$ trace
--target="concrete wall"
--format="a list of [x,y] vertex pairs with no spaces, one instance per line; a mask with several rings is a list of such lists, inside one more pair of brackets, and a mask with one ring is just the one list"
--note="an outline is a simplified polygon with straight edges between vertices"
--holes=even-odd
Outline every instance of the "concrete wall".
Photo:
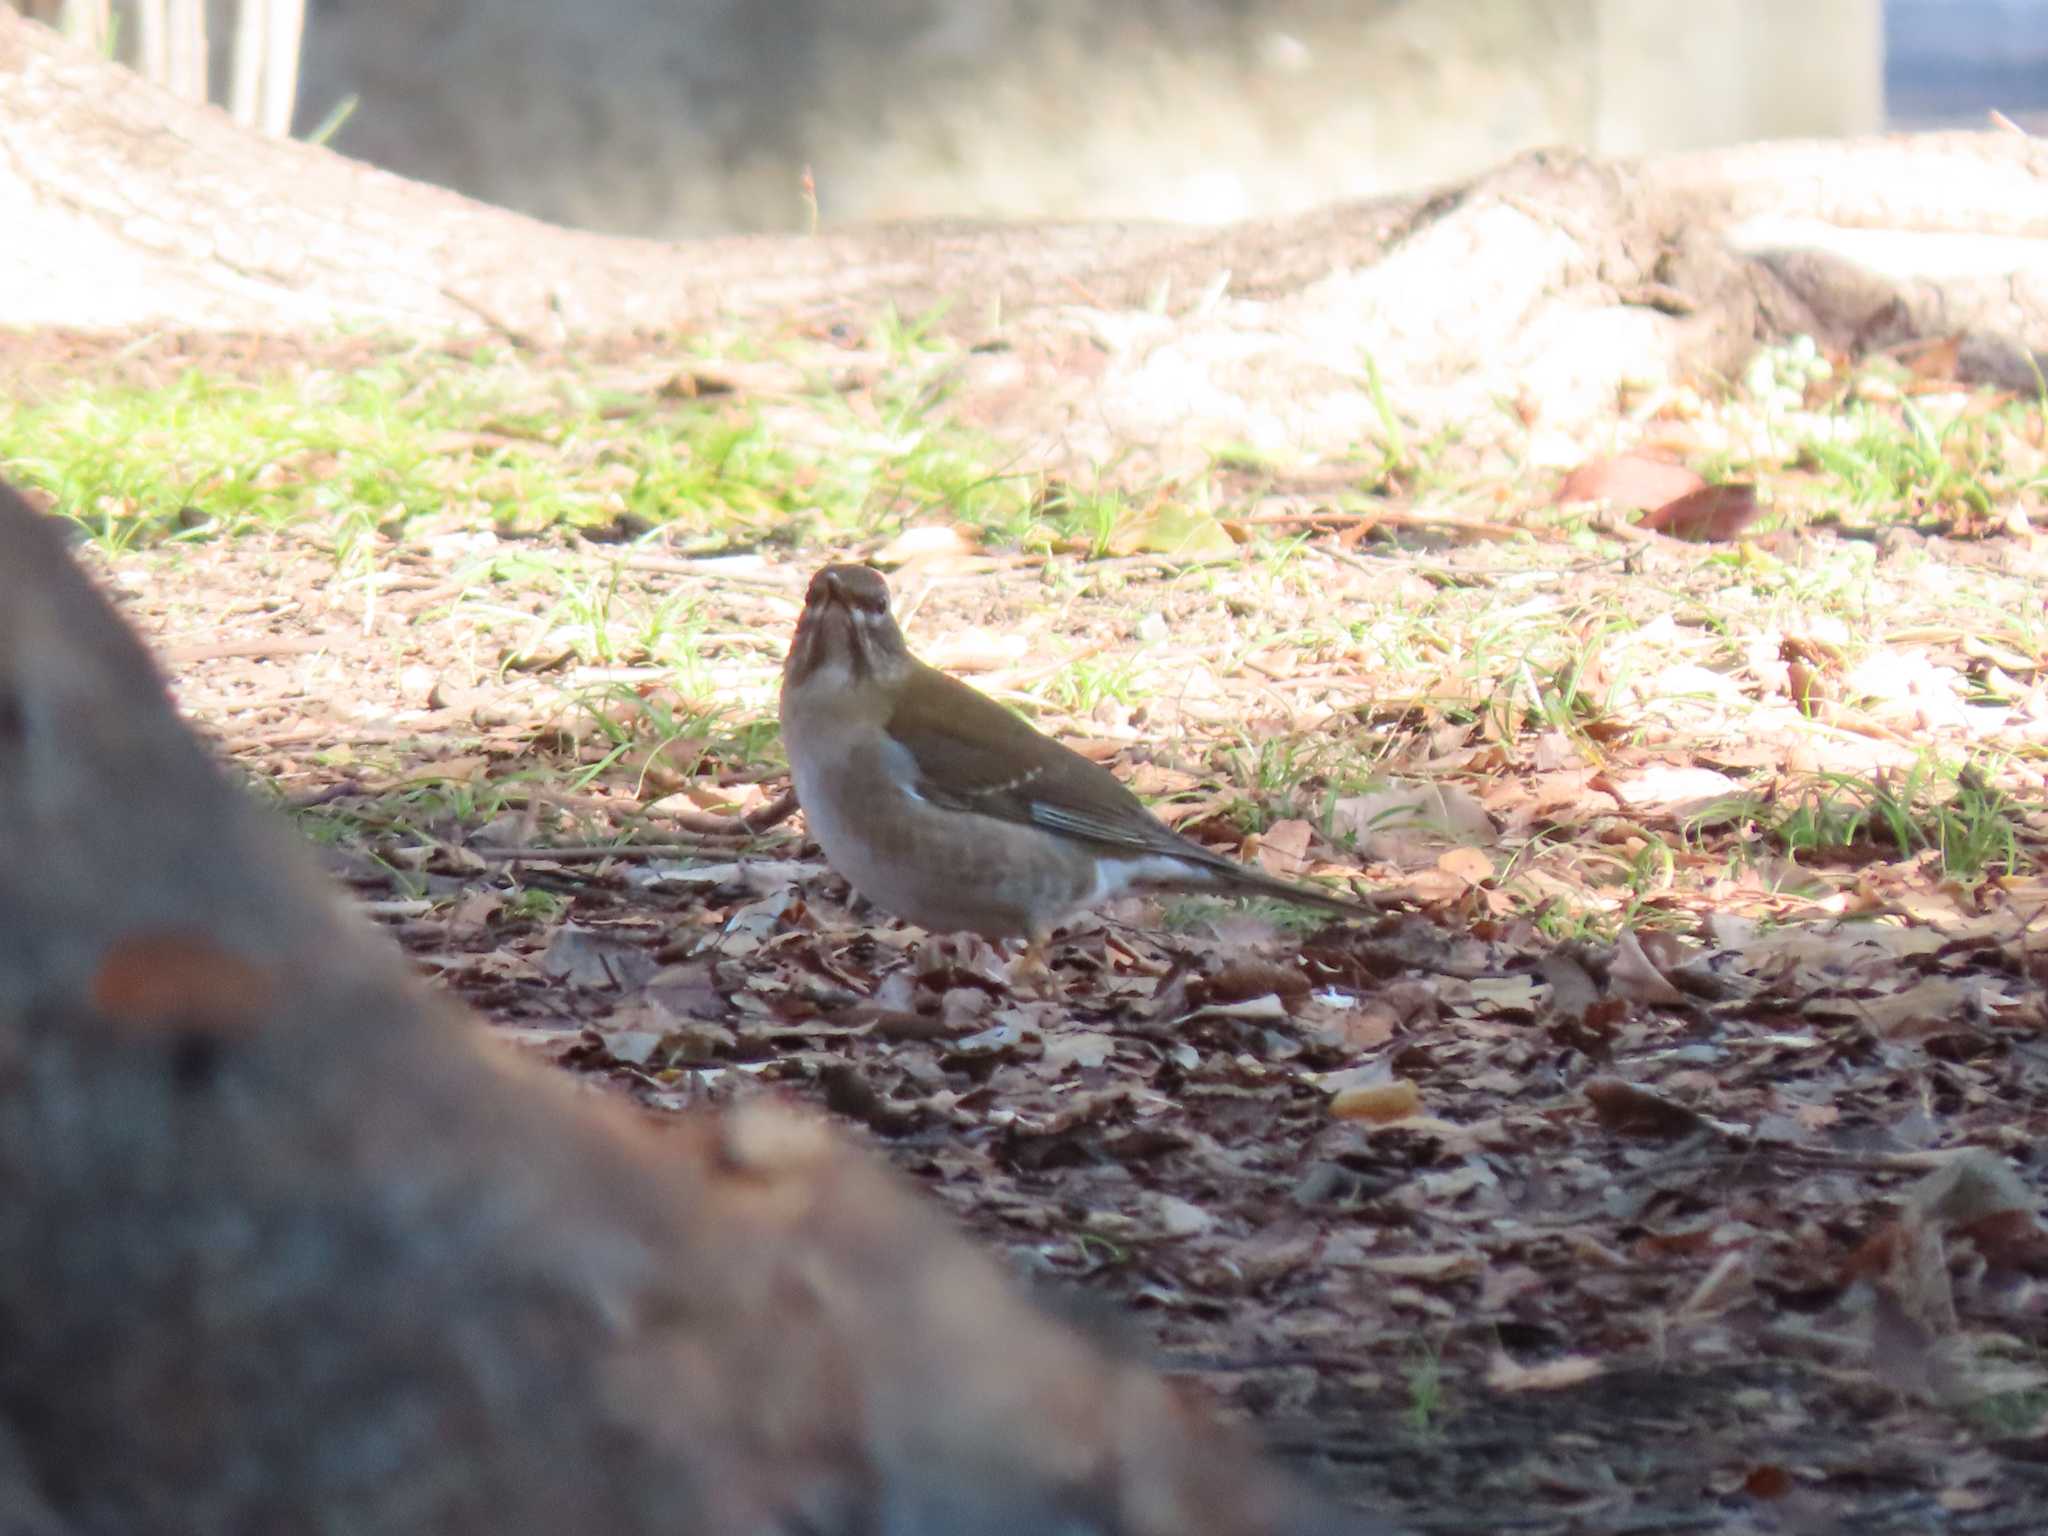
[[657,235],[804,227],[803,172],[811,167],[826,222],[906,218],[1059,216],[1214,221],[1301,208],[1456,177],[1534,144],[1572,142],[1613,151],[1653,150],[1777,134],[1866,131],[1882,121],[1879,0],[1088,0],[311,0],[299,111],[302,132],[351,92],[362,99],[334,146],[390,168],[570,224]]
[[1877,130],[1884,121],[1884,26],[1875,0],[1697,0],[1691,4],[1646,0],[1596,0],[1593,148],[1605,153],[1630,154],[1709,146],[1766,138],[1829,136]]

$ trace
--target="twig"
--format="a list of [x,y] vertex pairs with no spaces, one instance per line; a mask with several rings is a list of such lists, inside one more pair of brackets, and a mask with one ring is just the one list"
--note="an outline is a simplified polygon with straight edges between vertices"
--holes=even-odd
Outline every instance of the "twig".
[[[534,861],[585,862],[614,858],[637,861],[708,854],[722,854],[729,851],[700,844],[662,844],[577,845],[500,848],[471,845],[471,850],[483,858],[501,861]],[[798,809],[794,791],[786,791],[768,804],[740,816],[723,816],[694,812],[662,812],[660,819],[705,837],[728,841],[750,841],[787,820]]]
[[556,846],[494,847],[483,845],[466,845],[466,851],[486,860],[498,862],[539,862],[588,863],[608,861],[637,862],[716,855],[722,857],[730,856],[730,850],[697,844],[670,843],[664,844],[568,845]]
[[324,806],[342,799],[373,793],[361,782],[354,779],[346,779],[323,788],[286,797],[284,804],[291,811],[302,811]]
[[[719,569],[713,561],[644,554],[607,557],[623,569],[640,573],[694,576],[727,584],[756,587],[794,596],[799,588],[799,576],[795,573],[770,575],[766,573]],[[601,550],[593,549],[592,554],[602,557]]]
[[759,834],[788,820],[798,808],[794,789],[789,789],[767,804],[735,817],[720,816],[694,812],[662,812],[664,819],[672,820],[684,830],[719,835],[732,835],[736,833]]
[[337,642],[332,636],[273,636],[255,639],[201,642],[158,647],[158,655],[166,664],[179,665],[196,662],[231,659],[258,659],[274,655],[310,654],[333,649]]
[[771,801],[739,816],[678,810],[649,813],[637,805],[621,805],[588,797],[574,797],[533,790],[507,796],[507,804],[538,803],[616,817],[636,816],[658,821],[704,836],[731,839],[750,839],[787,821],[798,808],[793,790],[787,790]]
[[1417,529],[1497,540],[1523,537],[1530,531],[1525,527],[1389,508],[1353,513],[1334,509],[1307,509],[1296,511],[1275,511],[1219,518],[1224,527],[1280,527],[1310,525],[1337,527],[1381,525]]

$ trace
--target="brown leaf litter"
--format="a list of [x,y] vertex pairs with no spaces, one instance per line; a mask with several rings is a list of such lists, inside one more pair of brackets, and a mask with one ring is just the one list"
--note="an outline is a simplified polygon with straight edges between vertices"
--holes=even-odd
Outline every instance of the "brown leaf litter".
[[[411,903],[393,924],[420,963],[487,1013],[506,1037],[659,1112],[778,1089],[833,1108],[1026,1272],[1119,1304],[1141,1342],[1355,1498],[1458,1530],[2039,1530],[2045,1278],[2037,1150],[2048,1130],[2041,883],[2023,873],[1966,884],[1877,848],[1756,854],[1755,808],[1817,769],[1904,773],[1922,748],[2033,743],[2048,721],[2038,656],[2023,630],[1965,634],[1901,578],[1891,641],[1870,651],[1826,617],[1755,599],[1702,549],[1642,546],[1624,570],[1543,542],[1452,541],[1419,636],[1405,563],[1326,533],[1277,585],[1250,562],[1191,576],[1154,561],[1030,561],[921,580],[913,637],[980,634],[978,684],[1032,689],[1018,658],[1133,657],[1139,699],[1040,717],[1138,783],[1181,828],[1291,874],[1363,873],[1393,907],[1376,925],[1289,931],[1266,912],[1130,906],[1076,923],[1054,948],[1049,989],[1016,984],[1004,955],[863,914],[788,826],[682,837],[651,801],[718,819],[761,809],[780,786],[714,734],[608,761],[578,690],[619,685],[662,705],[674,683],[626,662],[514,671],[424,557],[340,581],[327,554],[277,539],[148,555],[119,567],[131,614],[163,645],[233,645],[178,668],[183,702],[255,771],[345,832],[332,860],[364,898]],[[809,556],[761,563],[747,583],[672,571],[621,578],[705,604],[709,684],[742,716],[765,708]],[[507,794],[507,822],[397,816],[390,798],[438,781]],[[1276,743],[1305,753],[1296,786],[1248,791],[1249,766]],[[1288,601],[1343,617],[1282,646],[1258,624]],[[1590,648],[1560,618],[1597,601],[1628,621]],[[1333,745],[1380,761],[1379,787],[1336,782]],[[1464,635],[1484,626],[1509,640],[1476,670]],[[603,854],[623,829],[669,850]],[[1163,639],[1134,639],[1143,612],[1170,615]],[[2011,685],[1994,706],[1972,682],[1996,670]],[[1708,597],[1736,636],[1692,621]],[[2039,787],[2038,770],[2016,758],[2011,788]],[[273,594],[224,611],[219,592]]]

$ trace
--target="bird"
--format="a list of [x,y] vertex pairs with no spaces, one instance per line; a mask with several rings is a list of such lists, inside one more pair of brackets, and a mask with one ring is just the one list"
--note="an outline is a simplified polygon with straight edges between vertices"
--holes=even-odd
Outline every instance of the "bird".
[[1225,894],[1269,897],[1352,918],[1377,917],[1377,908],[1326,890],[1271,877],[1171,830],[1108,770],[1040,732],[1011,710],[913,655],[891,611],[888,585],[878,570],[837,562],[815,572],[783,670],[778,713],[796,799],[828,864],[874,906],[935,933],[969,932],[998,943],[1023,938],[1029,955],[1041,955],[1053,931],[1074,915],[1128,890],[1212,890]]

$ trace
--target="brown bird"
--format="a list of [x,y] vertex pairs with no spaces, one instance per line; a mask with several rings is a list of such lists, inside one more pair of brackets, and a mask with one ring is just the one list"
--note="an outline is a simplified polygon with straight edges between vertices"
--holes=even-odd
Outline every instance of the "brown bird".
[[1347,916],[1375,916],[1373,907],[1317,888],[1275,879],[1181,836],[1162,823],[1110,772],[1041,733],[995,701],[913,657],[891,613],[885,580],[868,567],[837,563],[816,573],[784,668],[779,717],[798,802],[829,863],[875,906],[936,932],[970,931],[992,940],[1024,937],[1035,949],[1069,915],[1129,889],[1209,889],[1236,895],[1263,895]]

